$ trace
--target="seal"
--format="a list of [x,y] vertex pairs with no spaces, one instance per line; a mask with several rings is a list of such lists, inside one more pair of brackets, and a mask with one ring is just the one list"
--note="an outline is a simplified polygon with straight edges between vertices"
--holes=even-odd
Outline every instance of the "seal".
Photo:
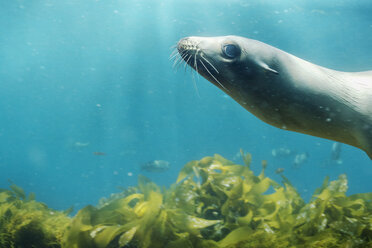
[[177,48],[180,58],[205,78],[229,95],[247,110],[266,123],[282,129],[306,134],[345,143],[359,148],[365,151],[372,160],[372,71],[354,72],[343,72],[330,69],[311,63],[279,49],[259,41],[237,36],[223,36],[221,37],[189,37],[181,39],[177,44]]

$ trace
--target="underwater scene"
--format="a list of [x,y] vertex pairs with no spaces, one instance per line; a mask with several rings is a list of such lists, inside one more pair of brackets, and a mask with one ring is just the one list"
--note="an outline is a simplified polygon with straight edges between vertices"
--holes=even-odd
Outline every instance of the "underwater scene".
[[372,247],[372,2],[365,0],[353,1],[291,0],[65,0],[16,0],[0,2],[0,234],[0,248],[265,248],[328,247],[356,248]]

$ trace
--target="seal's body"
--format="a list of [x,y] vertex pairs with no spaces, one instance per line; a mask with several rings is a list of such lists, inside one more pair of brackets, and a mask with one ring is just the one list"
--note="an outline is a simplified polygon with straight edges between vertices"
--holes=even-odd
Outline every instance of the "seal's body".
[[313,64],[269,45],[258,41],[236,36],[226,36],[222,37],[190,37],[180,40],[177,47],[182,58],[201,75],[221,89],[254,115],[267,123],[279,128],[298,132],[346,143],[364,150],[372,160],[372,71],[358,72],[343,72],[333,70]]

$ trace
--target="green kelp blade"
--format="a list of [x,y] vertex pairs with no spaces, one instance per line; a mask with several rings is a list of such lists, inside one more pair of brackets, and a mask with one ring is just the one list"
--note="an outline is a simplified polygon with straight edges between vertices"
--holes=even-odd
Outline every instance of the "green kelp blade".
[[174,209],[170,210],[171,209],[167,210],[168,218],[169,223],[170,223],[176,228],[178,233],[187,233],[198,236],[200,233],[200,229],[202,229],[216,224],[222,221],[218,220],[208,220],[185,214],[185,212],[179,209]]
[[244,215],[246,216],[238,217],[237,220],[238,224],[242,226],[247,225],[249,225],[251,223],[253,215],[253,211],[249,211],[248,214]]
[[187,218],[187,224],[189,228],[194,229],[200,229],[217,224],[218,223],[222,221],[218,220],[208,220],[189,215]]
[[136,226],[132,228],[121,235],[118,242],[119,242],[119,246],[122,247],[123,247],[129,243],[133,238],[133,237],[135,234],[138,228],[138,226]]
[[62,212],[66,215],[68,215],[72,213],[74,209],[74,207],[72,206],[67,209],[63,211]]
[[220,246],[221,247],[238,247],[233,245],[236,244],[248,239],[249,235],[252,233],[252,229],[251,228],[247,226],[243,226],[236,229],[229,233],[225,238],[218,242],[218,243]]
[[255,192],[254,193],[259,195],[265,193],[270,187],[272,183],[272,180],[266,177],[267,178],[262,179],[259,183],[255,184],[252,189],[251,192]]
[[314,195],[313,197],[326,201],[330,199],[341,197],[345,197],[346,196],[345,194],[347,190],[347,180],[346,175],[342,174],[343,175],[340,175],[338,180],[331,181],[328,186],[321,191],[318,195]]
[[230,199],[237,199],[241,197],[243,192],[243,181],[241,177],[237,176],[233,175],[235,176],[227,176],[218,182],[218,188],[224,192],[228,197]]
[[330,191],[332,191],[334,193],[339,193],[343,195],[347,190],[348,189],[347,182],[348,184],[347,178],[345,174],[340,174],[338,180],[332,181],[330,183],[328,187]]
[[207,167],[208,167],[213,163],[215,159],[212,157],[208,156],[201,159],[202,160],[197,161],[198,167],[202,168]]
[[8,200],[12,199],[12,197],[15,199],[11,192],[7,190],[0,192],[0,203],[4,203],[10,201]]
[[221,248],[218,244],[218,243],[212,240],[199,239],[197,245],[196,245],[192,247],[201,248]]
[[94,210],[94,206],[87,206],[79,211],[70,224],[68,230],[64,233],[63,237],[62,246],[64,248],[75,248],[94,247],[92,238],[89,235],[89,234],[93,227],[91,224],[91,214]]
[[281,176],[283,180],[282,183],[288,187],[294,188],[294,187],[287,177],[286,177],[282,174],[279,175]]
[[252,159],[252,155],[250,153],[246,153],[242,150],[244,149],[240,149],[240,153],[244,163],[249,169],[250,167],[250,166]]
[[136,239],[140,242],[138,246],[142,248],[153,247],[159,247],[153,243],[152,247],[152,240],[154,230],[153,229],[157,222],[159,216],[163,210],[162,206],[163,196],[160,192],[150,191],[148,194],[148,200],[143,202],[138,203],[134,208],[134,211],[137,216],[138,220],[134,222],[138,227],[136,234]]
[[184,179],[188,176],[193,172],[193,167],[198,167],[198,161],[190,161],[183,167],[179,173],[176,183],[178,183]]
[[267,160],[262,160],[261,162],[262,168],[261,172],[258,176],[259,179],[261,180],[265,178],[265,171],[267,167],[268,163]]
[[314,201],[317,197],[317,195],[318,195],[325,189],[326,189],[329,183],[329,179],[330,179],[328,175],[326,178],[325,176],[325,178],[321,186],[322,187],[317,188],[314,192],[310,201],[310,202]]
[[176,240],[168,242],[165,248],[194,248],[193,244],[192,243],[189,239],[189,237],[185,237],[187,238],[180,238]]
[[220,162],[224,165],[232,165],[235,163],[225,158],[218,154],[214,154],[214,160],[216,160]]
[[128,206],[127,203],[126,198],[118,199],[111,202],[113,204],[109,204],[99,209],[94,209],[91,213],[91,225],[93,226],[101,224],[110,225],[118,225],[126,223],[136,218],[136,216],[133,209]]
[[[288,197],[294,201],[295,201],[297,205],[301,205],[301,206],[305,204],[303,200],[300,195],[296,189],[289,180],[289,179],[282,174],[280,175],[283,179],[283,182],[281,182],[285,185],[287,197]],[[278,183],[276,186],[273,186],[274,188],[281,187]],[[277,182],[273,182],[274,184]]]
[[370,193],[359,193],[351,195],[348,197],[352,200],[361,199],[367,202],[372,202],[372,192],[368,192]]
[[[180,208],[187,213],[194,214],[197,209],[198,205],[195,201],[200,198],[196,188],[194,185],[188,182],[186,184],[186,182],[181,185],[177,185],[177,187],[172,188],[166,192],[169,194],[165,196],[165,204],[167,208]],[[200,201],[199,204],[201,203]]]
[[139,193],[134,193],[124,198],[116,199],[112,201],[108,204],[100,208],[100,211],[117,211],[124,214],[127,213],[128,209],[134,207],[138,202],[142,202],[144,198],[144,195]]
[[26,200],[31,201],[32,201],[36,199],[36,196],[34,192],[31,192],[30,194],[29,192],[28,199]]
[[[285,179],[283,183],[285,186],[286,192],[285,192],[287,199],[291,200],[291,204],[294,209],[295,212],[305,205],[305,202],[300,195],[296,189],[284,175],[281,175],[283,179]],[[277,188],[275,185],[274,188]],[[279,185],[278,187],[280,187]]]
[[274,193],[267,195],[263,195],[262,197],[263,203],[258,211],[260,212],[264,219],[269,220],[269,219],[273,219],[278,212],[281,207],[286,207],[287,210],[289,206],[286,206],[287,201],[286,197],[284,193],[284,188],[279,188],[281,189],[277,189]]
[[225,176],[225,174],[239,176],[241,177],[244,176],[250,176],[250,172],[249,168],[248,168],[244,166],[232,164],[230,165],[226,165],[220,166],[220,168]]
[[160,187],[158,186],[148,178],[146,176],[140,175],[138,177],[138,187],[143,194],[144,194],[145,200],[147,200],[149,196],[149,193],[154,191],[156,192],[160,192]]
[[348,214],[350,214],[355,217],[360,217],[364,216],[366,212],[368,212],[367,207],[366,209],[365,201],[362,199],[357,199],[353,200],[349,197],[342,197],[344,198],[339,198],[335,200],[335,205],[337,205],[343,208],[343,212],[348,212]]
[[10,187],[13,191],[17,197],[23,200],[27,199],[26,198],[26,195],[24,190],[22,190],[24,189],[20,187],[13,183],[10,186]]
[[320,194],[316,196],[317,198],[323,201],[328,201],[332,196],[332,192],[327,188],[323,190]]
[[163,210],[158,214],[158,216],[153,226],[155,230],[155,232],[154,232],[157,236],[166,237],[170,234],[171,230],[170,226],[168,222],[168,216],[167,211]]
[[168,242],[165,247],[161,247],[164,248],[221,248],[216,242],[212,240],[208,240],[200,238],[195,239],[195,238],[190,237],[190,233],[180,233],[182,234],[177,234],[178,238],[176,240]]
[[[126,231],[126,227],[120,226],[113,226],[97,225],[99,226],[95,226],[95,228],[91,230],[89,234],[92,239],[94,240],[95,248],[104,248],[109,247],[110,243],[117,237]],[[132,238],[134,234],[135,233],[133,233]]]
[[160,210],[160,208],[162,204],[163,199],[163,195],[160,193],[152,191],[150,191],[149,194],[149,199],[146,201],[141,202],[137,204],[134,208],[134,213],[139,217],[145,217],[146,221],[155,219]]

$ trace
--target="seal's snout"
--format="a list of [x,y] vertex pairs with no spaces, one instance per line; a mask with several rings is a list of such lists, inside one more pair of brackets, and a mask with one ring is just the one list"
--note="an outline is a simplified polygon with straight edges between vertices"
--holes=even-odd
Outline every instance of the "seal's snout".
[[178,46],[181,46],[186,43],[189,42],[189,37],[184,37],[186,38],[182,38],[180,41],[179,39]]
[[177,45],[177,48],[180,54],[182,54],[186,52],[189,53],[195,53],[197,50],[198,49],[196,41],[191,37],[187,37],[180,40]]

